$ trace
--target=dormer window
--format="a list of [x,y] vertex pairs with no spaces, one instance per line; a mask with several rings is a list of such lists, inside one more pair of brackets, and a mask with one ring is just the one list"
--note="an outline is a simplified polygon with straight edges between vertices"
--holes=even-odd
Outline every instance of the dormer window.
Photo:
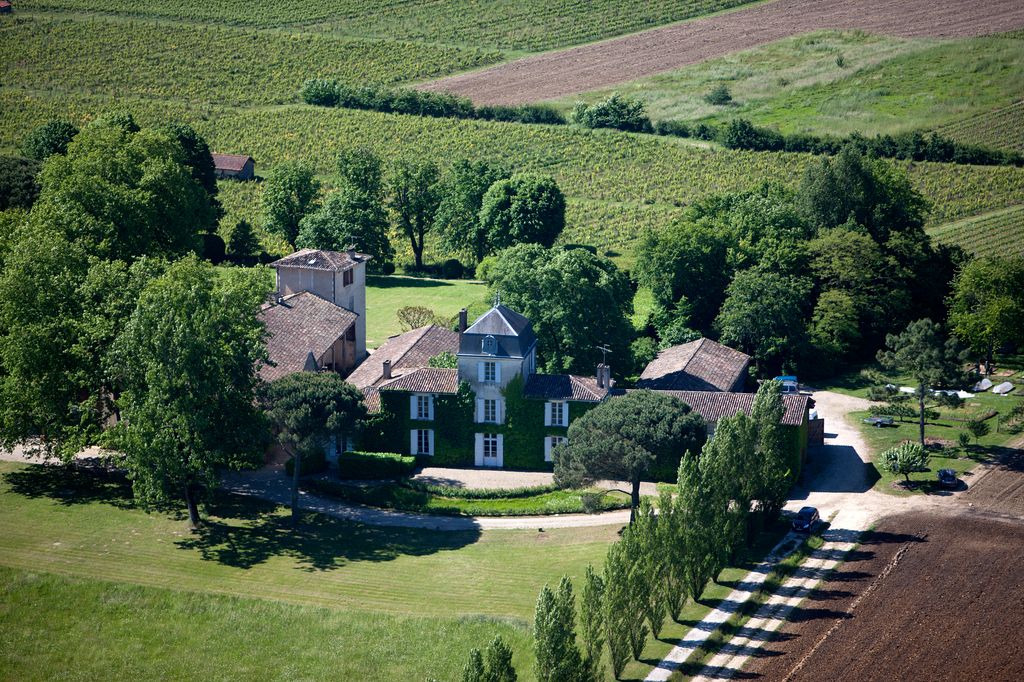
[[495,355],[497,351],[497,346],[496,339],[491,334],[484,337],[482,344],[482,354]]

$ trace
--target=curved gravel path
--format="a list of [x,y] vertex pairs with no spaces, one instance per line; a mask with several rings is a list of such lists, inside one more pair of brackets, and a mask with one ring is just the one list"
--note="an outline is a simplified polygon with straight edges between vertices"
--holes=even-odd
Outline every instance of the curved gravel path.
[[448,77],[420,85],[420,89],[448,91],[471,98],[476,103],[513,105],[557,98],[623,83],[799,34],[822,29],[859,29],[878,34],[906,37],[967,37],[1024,28],[1024,1],[1011,0],[778,0],[569,49],[535,55],[481,70]]

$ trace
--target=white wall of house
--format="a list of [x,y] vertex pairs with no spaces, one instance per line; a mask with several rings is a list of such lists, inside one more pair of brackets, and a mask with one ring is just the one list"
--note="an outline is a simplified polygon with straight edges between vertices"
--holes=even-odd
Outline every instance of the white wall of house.
[[339,306],[355,312],[358,316],[356,322],[355,363],[360,362],[366,355],[366,262],[358,262],[350,269],[352,273],[352,283],[345,285],[345,271],[336,272],[297,267],[277,266],[277,291],[284,296],[308,291]]

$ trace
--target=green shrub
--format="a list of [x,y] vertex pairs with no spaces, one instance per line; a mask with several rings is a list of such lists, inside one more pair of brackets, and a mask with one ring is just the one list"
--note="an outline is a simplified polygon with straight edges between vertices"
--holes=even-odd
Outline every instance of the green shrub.
[[643,102],[626,98],[614,93],[607,99],[589,106],[582,102],[577,104],[573,113],[573,122],[588,128],[610,128],[634,132],[652,132],[653,128],[650,120],[646,113],[646,108]]
[[[326,471],[327,467],[327,463],[324,451],[318,448],[317,450],[303,454],[302,457],[302,465],[300,473],[303,475],[314,475]],[[292,458],[285,463],[285,471],[288,477],[293,476],[294,466],[294,459]]]
[[445,261],[442,265],[441,270],[442,274],[445,279],[459,279],[463,277],[465,269],[462,263],[457,259],[452,258]]
[[717,106],[722,106],[730,104],[733,100],[731,93],[728,88],[724,83],[719,83],[716,87],[711,90],[704,98],[707,103]]
[[373,480],[395,478],[409,475],[416,469],[416,457],[390,453],[347,452],[339,456],[339,477],[343,479],[358,480]]
[[414,480],[408,480],[401,483],[404,487],[437,496],[442,497],[468,499],[509,499],[531,497],[549,493],[559,490],[558,486],[553,484],[503,489],[470,489],[436,485]]
[[923,470],[928,465],[928,453],[920,443],[914,442],[905,442],[883,452],[879,458],[879,463],[883,469],[895,475],[903,475],[909,484],[909,474]]

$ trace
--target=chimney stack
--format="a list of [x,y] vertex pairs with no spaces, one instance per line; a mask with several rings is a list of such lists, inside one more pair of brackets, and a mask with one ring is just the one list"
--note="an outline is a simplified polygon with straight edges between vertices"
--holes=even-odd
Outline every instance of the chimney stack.
[[382,361],[382,378],[385,380],[390,380],[392,377],[392,361],[389,359]]
[[349,259],[355,262],[357,254],[355,246],[349,246],[346,252]]
[[468,313],[466,308],[464,308],[459,311],[458,320],[458,330],[460,334],[464,333],[468,326]]
[[610,371],[610,366],[603,363],[598,363],[596,371],[596,380],[598,388],[610,390],[612,386]]
[[604,367],[603,363],[598,363],[596,370],[596,381],[598,388],[604,388]]

